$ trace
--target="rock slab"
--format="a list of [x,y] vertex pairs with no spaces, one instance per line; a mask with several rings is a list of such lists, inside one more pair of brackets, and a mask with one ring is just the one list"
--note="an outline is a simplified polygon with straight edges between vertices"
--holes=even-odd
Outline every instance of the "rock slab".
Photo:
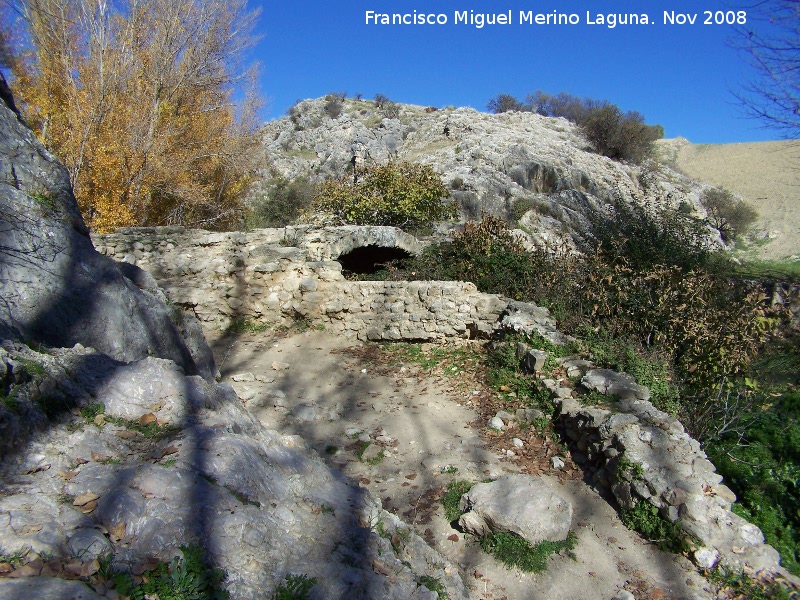
[[466,530],[477,535],[486,535],[495,531],[515,533],[533,545],[543,541],[563,541],[569,534],[572,517],[572,506],[568,501],[553,492],[545,476],[515,475],[506,475],[493,482],[477,484],[461,497],[460,510],[465,511],[458,523]]

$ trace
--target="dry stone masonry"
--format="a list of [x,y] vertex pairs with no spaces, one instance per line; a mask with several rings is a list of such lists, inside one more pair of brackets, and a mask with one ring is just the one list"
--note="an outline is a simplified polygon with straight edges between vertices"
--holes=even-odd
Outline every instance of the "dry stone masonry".
[[323,324],[332,331],[362,340],[411,340],[428,341],[462,338],[488,337],[508,303],[496,295],[479,293],[472,282],[392,282],[348,281],[343,277],[341,263],[332,260],[355,248],[396,247],[411,253],[419,252],[423,246],[411,236],[391,227],[349,227],[265,229],[247,233],[211,233],[167,226],[163,228],[120,229],[114,234],[93,237],[98,250],[109,257],[138,266],[151,272],[172,302],[197,316],[209,335],[227,327],[239,319],[278,323],[300,318]]

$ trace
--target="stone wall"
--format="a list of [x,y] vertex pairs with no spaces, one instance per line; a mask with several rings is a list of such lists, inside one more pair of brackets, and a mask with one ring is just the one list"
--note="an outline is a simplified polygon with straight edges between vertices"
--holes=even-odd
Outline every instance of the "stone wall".
[[247,233],[211,233],[175,227],[119,229],[115,234],[93,236],[98,251],[117,260],[137,265],[151,273],[172,303],[195,314],[212,337],[238,319],[277,323],[302,318],[362,340],[441,340],[451,338],[473,338],[490,334],[508,303],[496,295],[479,293],[474,284],[462,282],[399,282],[347,281],[342,274],[340,263],[329,259],[356,248],[382,244],[412,251],[422,247],[410,236],[392,228],[329,228],[307,231],[296,228],[259,230]]
[[[622,509],[629,509],[641,502],[647,502],[658,508],[661,516],[678,524],[695,542],[691,557],[698,566],[707,570],[719,563],[737,569],[746,569],[750,574],[764,570],[780,576],[796,587],[800,581],[781,568],[779,552],[765,542],[762,530],[731,511],[731,505],[736,499],[735,494],[724,484],[714,465],[708,460],[699,443],[688,435],[680,422],[654,407],[650,402],[630,396],[613,404],[613,408],[587,407],[570,397],[557,399],[559,422],[572,448],[573,457],[588,473],[593,484],[610,491]],[[583,379],[593,376],[591,370]]]

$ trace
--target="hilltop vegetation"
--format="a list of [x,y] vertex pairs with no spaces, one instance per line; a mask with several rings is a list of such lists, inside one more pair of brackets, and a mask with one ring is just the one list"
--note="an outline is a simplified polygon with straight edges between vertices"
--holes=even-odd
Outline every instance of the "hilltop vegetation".
[[554,95],[539,90],[527,96],[524,102],[508,94],[501,94],[487,102],[487,109],[495,113],[514,111],[530,112],[549,117],[562,117],[578,125],[587,139],[598,153],[613,159],[639,163],[652,155],[652,143],[664,137],[664,128],[659,125],[646,125],[644,115],[635,111],[624,112],[616,105],[604,100],[582,99],[564,92]]

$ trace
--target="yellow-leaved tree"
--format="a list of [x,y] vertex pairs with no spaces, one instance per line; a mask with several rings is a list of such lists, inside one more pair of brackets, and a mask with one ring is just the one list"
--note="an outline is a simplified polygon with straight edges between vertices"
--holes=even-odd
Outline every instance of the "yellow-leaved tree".
[[244,0],[19,0],[4,12],[5,28],[15,47],[11,57],[12,85],[25,117],[45,145],[67,166],[83,216],[96,231],[105,232],[120,227],[176,224],[216,229],[228,227],[240,220],[244,209],[243,201],[257,154],[256,122],[258,106],[255,66],[245,66],[243,53],[253,44],[252,29],[257,13],[248,11]]

